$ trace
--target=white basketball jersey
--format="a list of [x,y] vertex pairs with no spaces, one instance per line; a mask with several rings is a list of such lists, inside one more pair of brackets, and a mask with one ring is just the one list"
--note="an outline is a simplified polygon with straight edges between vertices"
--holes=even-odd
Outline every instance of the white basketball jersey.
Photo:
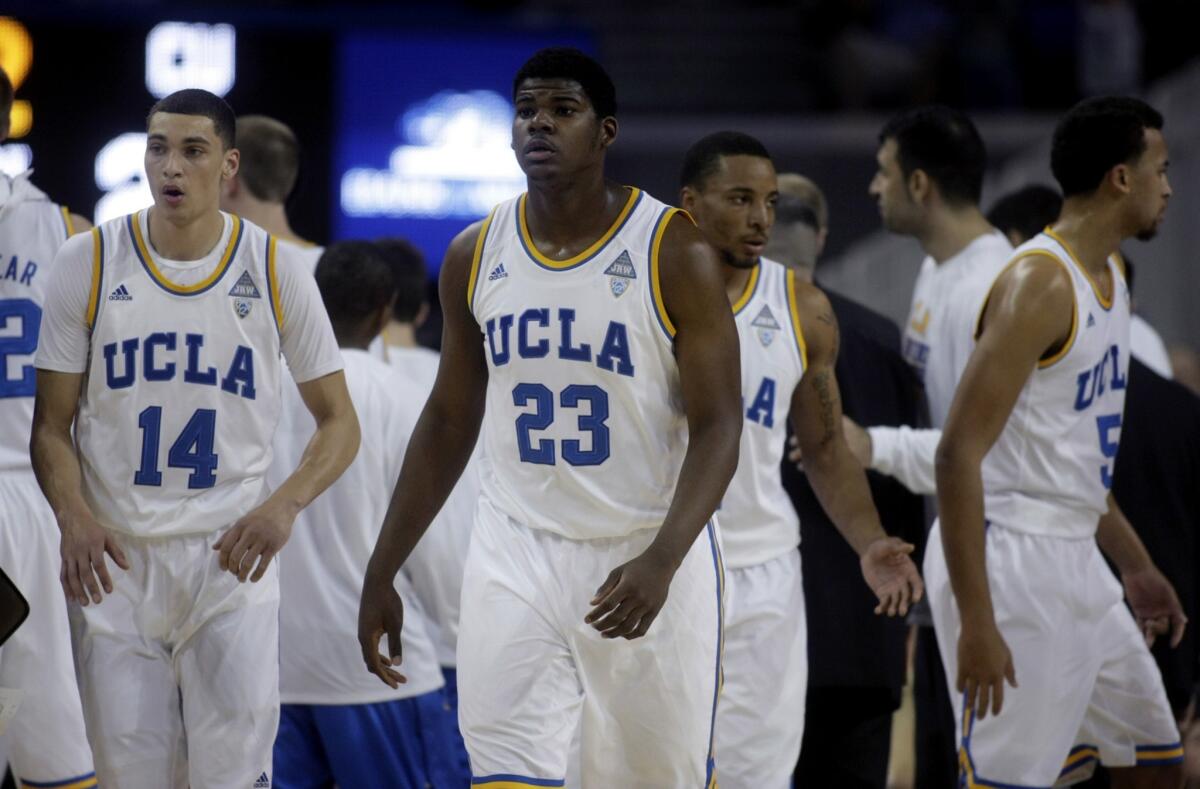
[[741,435],[738,466],[718,510],[722,531],[725,565],[736,569],[759,564],[795,550],[800,541],[799,518],[782,484],[780,468],[786,442],[787,422],[792,396],[806,368],[806,352],[795,294],[795,273],[776,262],[763,258],[753,269],[745,291],[733,306],[739,337],[745,422]]
[[539,254],[530,238],[524,214],[525,195],[501,203],[486,221],[477,244],[468,299],[480,328],[489,374],[484,425],[483,492],[500,511],[521,523],[576,539],[615,537],[660,526],[671,501],[688,441],[676,362],[672,352],[673,327],[662,305],[658,276],[658,249],[668,221],[676,210],[633,188],[613,226],[589,248],[569,260],[556,261]]
[[190,287],[171,284],[159,271],[146,242],[144,214],[135,214],[103,224],[93,231],[95,267],[88,317],[92,330],[90,359],[77,424],[84,494],[98,519],[110,528],[142,537],[211,532],[229,526],[267,496],[265,474],[270,463],[271,439],[279,417],[281,368],[279,290],[275,267],[276,240],[259,227],[228,215],[223,250],[213,273]]
[[1018,248],[1013,260],[1035,255],[1054,259],[1069,273],[1074,287],[1074,308],[1070,338],[1061,351],[1041,362],[1028,379],[1001,435],[982,464],[986,517],[1007,527],[1032,533],[1070,538],[1090,538],[1096,531],[1098,519],[1108,510],[1106,502],[1119,443],[1130,356],[1130,295],[1117,261],[1108,260],[1113,286],[1112,301],[1103,300],[1100,289],[1063,241],[1049,229]]
[[979,310],[997,276],[1012,257],[1012,246],[1003,234],[994,231],[975,238],[957,254],[939,264],[931,257],[924,259],[914,287],[912,304],[908,321],[904,326],[903,351],[905,358],[923,380],[933,426],[940,428],[944,423],[958,383],[974,348],[974,329]]
[[46,284],[55,254],[72,232],[68,209],[50,201],[48,197],[30,183],[27,173],[13,179],[0,173],[0,471],[30,469],[29,445],[36,380],[34,364]]

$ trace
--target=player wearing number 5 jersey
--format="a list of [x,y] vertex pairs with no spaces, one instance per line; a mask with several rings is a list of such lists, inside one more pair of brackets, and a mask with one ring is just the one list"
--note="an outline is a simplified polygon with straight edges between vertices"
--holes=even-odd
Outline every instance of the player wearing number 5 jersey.
[[[605,181],[604,158],[617,133],[613,84],[599,65],[575,50],[551,49],[534,54],[514,79],[513,146],[528,181],[528,193],[504,203],[452,242],[440,278],[445,327],[439,376],[415,432],[364,584],[359,626],[364,658],[372,672],[395,684],[402,611],[391,581],[448,493],[471,453],[481,422],[484,441],[483,491],[465,569],[458,648],[460,719],[476,787],[564,786],[572,735],[579,730],[583,787],[709,787],[714,781],[713,724],[720,673],[722,566],[712,516],[735,468],[740,427],[738,341],[716,258],[688,218],[638,190]],[[378,654],[385,633],[389,657]]]
[[[1059,221],[1018,249],[987,295],[978,323],[978,341],[950,407],[936,461],[940,519],[929,539],[925,567],[934,621],[960,728],[960,769],[967,786],[1047,786],[1075,779],[1098,760],[1114,769],[1114,787],[1181,786],[1183,751],[1161,679],[1146,643],[1171,630],[1174,645],[1182,638],[1185,620],[1173,591],[1154,567],[1109,492],[1119,442],[1129,363],[1129,292],[1115,251],[1124,238],[1150,239],[1160,225],[1170,193],[1162,115],[1137,99],[1106,98],[1084,101],[1068,113],[1055,129],[1051,165],[1066,198]],[[1101,547],[1119,569],[1133,616],[1122,598],[1122,588],[1100,554]]]
[[[37,347],[45,292],[56,252],[73,233],[87,230],[91,224],[53,202],[31,182],[29,172],[11,178],[0,173],[0,564],[31,603],[31,616],[0,650],[0,686],[25,692],[18,714],[8,728],[8,748],[18,785],[92,787],[96,782],[72,663],[65,601],[56,577],[58,540],[54,517],[38,488],[30,466],[29,438],[35,390],[34,354]],[[0,69],[0,142],[4,141],[14,93],[6,75]]]
[[[62,581],[69,599],[79,604],[72,612],[83,703],[100,783],[105,787],[270,786],[272,746],[278,720],[278,573],[272,558],[288,538],[295,515],[340,475],[358,450],[358,424],[347,393],[337,344],[311,274],[264,230],[218,210],[219,183],[237,171],[233,112],[222,100],[205,91],[189,90],[170,95],[150,110],[145,164],[155,203],[150,209],[109,222],[67,243],[56,258],[37,359],[38,385],[31,446],[35,471],[61,527]],[[318,427],[297,470],[272,493],[264,482],[280,408],[281,353]],[[110,574],[105,554],[123,571]]]

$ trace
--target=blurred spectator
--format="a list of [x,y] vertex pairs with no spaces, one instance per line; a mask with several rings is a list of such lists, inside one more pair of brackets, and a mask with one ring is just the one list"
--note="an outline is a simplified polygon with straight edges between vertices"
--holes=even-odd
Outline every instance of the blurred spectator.
[[1200,397],[1200,353],[1193,347],[1180,343],[1172,346],[1167,353],[1175,376],[1175,380],[1185,386],[1195,394]]
[[1089,0],[1082,5],[1080,18],[1078,71],[1079,89],[1084,96],[1111,94],[1131,94],[1139,92],[1142,82],[1142,59],[1143,37],[1133,5],[1127,0]]

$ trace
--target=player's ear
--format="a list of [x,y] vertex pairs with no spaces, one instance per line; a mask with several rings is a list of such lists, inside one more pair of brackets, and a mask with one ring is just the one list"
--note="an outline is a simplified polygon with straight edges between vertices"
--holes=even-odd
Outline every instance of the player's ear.
[[599,124],[599,147],[604,148],[611,146],[616,139],[618,134],[618,123],[616,117],[609,116],[602,119]]
[[908,177],[906,183],[910,196],[915,203],[924,204],[928,199],[930,195],[932,182],[925,171],[920,169],[915,169]]
[[240,152],[235,148],[231,148],[224,152],[224,160],[222,164],[222,180],[228,180],[233,178],[237,175],[240,163]]
[[1125,194],[1131,191],[1131,174],[1129,166],[1124,162],[1113,167],[1107,175],[1107,179],[1118,192]]
[[694,213],[694,208],[699,198],[697,193],[691,185],[683,186],[680,192],[680,207],[692,214]]

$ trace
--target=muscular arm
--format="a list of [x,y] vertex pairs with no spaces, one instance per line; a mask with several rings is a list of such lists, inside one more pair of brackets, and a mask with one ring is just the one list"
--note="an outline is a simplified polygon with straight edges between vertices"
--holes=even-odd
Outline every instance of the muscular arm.
[[664,235],[660,261],[663,301],[675,328],[675,351],[689,433],[688,446],[668,514],[650,548],[677,568],[718,506],[736,468],[742,423],[740,359],[738,338],[716,256],[686,216],[674,215]]
[[913,548],[897,540],[892,545],[882,527],[862,468],[852,455],[844,437],[840,394],[834,371],[839,349],[839,332],[837,322],[827,298],[813,285],[796,282],[796,299],[807,350],[807,368],[792,397],[791,408],[792,426],[805,460],[805,471],[822,506],[840,533],[863,560],[864,575],[882,601],[877,611],[904,615],[911,599],[919,599],[922,587],[916,569],[904,555]]
[[[959,689],[966,691],[973,708],[986,715],[989,688],[997,692],[994,711],[998,713],[1003,691],[1003,673],[1012,671],[1011,660],[996,627],[985,565],[983,489],[981,468],[983,459],[1002,432],[1025,384],[1046,352],[1062,345],[1069,335],[1074,299],[1069,275],[1058,264],[1044,257],[1025,257],[1001,275],[994,286],[983,317],[981,336],[955,393],[937,452],[936,471],[941,534],[948,572],[961,617]],[[967,643],[984,645],[964,658]],[[976,682],[984,686],[976,703]]]

